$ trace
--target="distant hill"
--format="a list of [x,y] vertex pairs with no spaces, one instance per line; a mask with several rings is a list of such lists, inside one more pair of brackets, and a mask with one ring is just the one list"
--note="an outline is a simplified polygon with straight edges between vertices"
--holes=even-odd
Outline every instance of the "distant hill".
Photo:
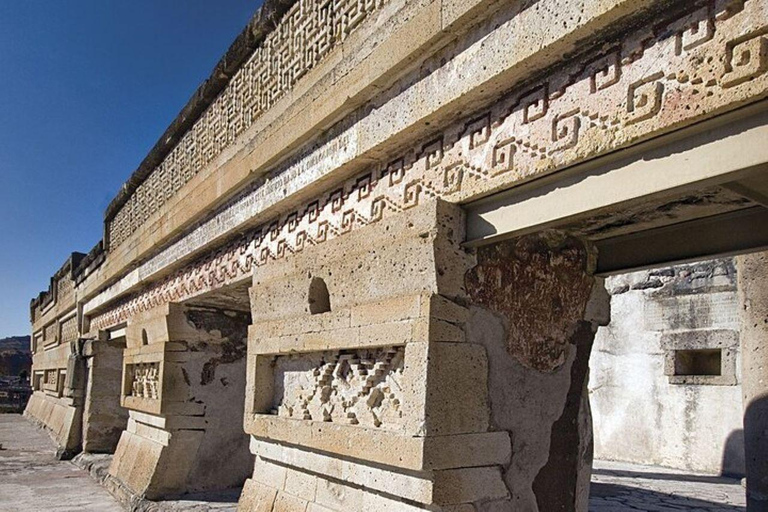
[[30,336],[14,336],[16,337],[11,337],[0,339],[0,351],[8,350],[8,349],[25,351],[30,353]]
[[22,371],[26,370],[27,376],[31,371],[32,358],[30,348],[30,336],[20,336],[2,339],[0,339],[0,376],[8,377],[11,376],[18,376]]

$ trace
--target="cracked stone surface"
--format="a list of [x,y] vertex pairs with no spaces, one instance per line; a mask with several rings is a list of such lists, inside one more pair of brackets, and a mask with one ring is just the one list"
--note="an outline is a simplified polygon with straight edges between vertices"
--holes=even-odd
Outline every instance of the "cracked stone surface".
[[590,500],[590,512],[629,512],[638,511],[653,512],[684,511],[707,512],[742,512],[746,510],[745,490],[738,479],[692,473],[680,470],[612,462],[596,461],[593,473]]

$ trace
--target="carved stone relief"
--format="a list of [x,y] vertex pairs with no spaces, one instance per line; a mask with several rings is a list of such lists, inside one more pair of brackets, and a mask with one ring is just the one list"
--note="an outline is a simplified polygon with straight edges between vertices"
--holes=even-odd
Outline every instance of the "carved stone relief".
[[371,13],[384,4],[386,0],[332,0],[326,1],[302,0],[295,3],[284,16],[276,28],[235,75],[225,89],[165,159],[141,185],[109,224],[110,246],[117,247],[198,172],[225,149],[258,118],[288,92],[300,78],[308,72],[341,42]]
[[404,347],[386,347],[388,348],[347,350],[305,354],[279,356],[275,358],[274,371],[275,390],[272,413],[282,417],[304,420],[320,421],[387,429],[398,429],[402,424],[402,390],[401,385],[404,366]]
[[[92,318],[92,328],[103,329],[117,324],[138,313],[168,302],[183,300],[250,275],[253,268],[324,242],[434,198],[463,201],[507,187],[518,181],[563,167],[694,121],[706,115],[765,97],[768,90],[768,12],[758,0],[714,0],[691,5],[686,13],[651,27],[644,27],[628,34],[609,49],[601,48],[537,83],[510,93],[490,109],[446,128],[431,140],[372,168],[307,202],[304,206],[262,225],[159,282]],[[285,190],[291,180],[306,180],[307,169],[292,161],[283,170],[303,169],[287,178],[277,171],[274,178],[243,193],[231,203],[240,215],[250,214],[271,193]],[[221,234],[222,224],[217,216],[210,224],[211,233]],[[195,238],[206,239],[206,232],[194,232]],[[335,138],[350,138],[347,131]],[[317,158],[311,152],[304,159]],[[353,140],[343,146],[355,146]],[[234,215],[225,207],[225,215]]]
[[156,400],[159,398],[159,385],[160,363],[155,362],[153,363],[144,363],[128,365],[126,370],[129,377],[127,380],[128,384],[125,395],[140,398]]

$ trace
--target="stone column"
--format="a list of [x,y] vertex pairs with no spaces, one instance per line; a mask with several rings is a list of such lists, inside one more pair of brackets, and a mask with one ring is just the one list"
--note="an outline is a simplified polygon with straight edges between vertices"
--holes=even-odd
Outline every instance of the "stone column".
[[477,265],[467,276],[467,288],[473,303],[467,336],[487,347],[490,363],[489,384],[493,426],[510,432],[513,442],[511,463],[506,467],[505,480],[511,492],[512,502],[510,510],[552,512],[559,511],[587,511],[593,447],[591,416],[587,389],[590,353],[597,327],[609,323],[610,300],[601,280],[593,276],[595,254],[588,244],[557,232],[549,232],[478,248]]
[[510,439],[507,431],[491,429],[488,398],[488,359],[484,347],[467,339],[464,327],[469,316],[464,288],[464,274],[472,265],[472,257],[460,247],[465,220],[459,207],[438,201],[414,207],[338,237],[256,268],[251,294],[253,323],[249,331],[246,430],[252,437],[251,448],[257,463],[241,497],[239,511],[311,510],[320,512],[427,511],[471,512],[509,505],[509,492],[502,478],[502,466],[510,460]]
[[154,500],[188,493],[228,489],[242,485],[252,466],[252,459],[248,451],[248,438],[242,431],[245,377],[246,335],[250,315],[241,312],[168,304],[131,318],[126,329],[126,347],[123,358],[122,405],[129,409],[128,427],[122,434],[105,483],[122,501],[133,503],[144,498]]
[[768,512],[768,251],[738,257],[737,262],[738,270],[739,295],[742,307],[741,353],[742,357],[742,386],[744,401],[744,435],[747,481],[748,512]]
[[596,326],[607,323],[609,298],[600,281],[592,276],[594,256],[583,242],[558,234],[527,238],[478,250],[476,255],[462,248],[464,221],[460,207],[438,201],[416,207],[257,268],[251,292],[253,324],[249,329],[248,380],[245,425],[257,463],[241,497],[239,511],[305,510],[359,512],[378,510],[417,512],[587,511],[591,461],[591,424],[586,390],[589,354]]
[[128,419],[128,411],[121,406],[121,384],[123,352],[125,348],[125,337],[114,340],[107,339],[105,334],[100,340],[86,340],[83,350],[87,367],[87,381],[83,417],[83,451],[89,453],[114,453],[116,447],[122,432],[126,427]]

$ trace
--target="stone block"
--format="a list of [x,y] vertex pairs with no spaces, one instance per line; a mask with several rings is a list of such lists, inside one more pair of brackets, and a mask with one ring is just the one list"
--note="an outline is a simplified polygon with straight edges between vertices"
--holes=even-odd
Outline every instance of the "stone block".
[[278,491],[278,492],[273,509],[273,512],[305,512],[308,506],[308,502],[286,492]]
[[273,509],[277,495],[278,490],[249,479],[246,482],[239,500],[237,512],[273,512]]
[[442,505],[450,505],[470,503],[478,501],[500,499],[509,497],[509,492],[503,479],[500,467],[484,467],[480,468],[464,468],[434,472],[434,491],[433,502]]
[[[277,490],[281,490],[285,489],[287,470],[284,466],[280,466],[272,463],[266,460],[262,457],[257,456],[255,460],[253,476],[253,480]],[[252,452],[256,455],[259,455],[258,452]]]
[[432,343],[422,349],[421,354],[424,359],[411,362],[417,367],[426,368],[426,396],[423,405],[425,413],[424,429],[427,436],[441,436],[458,434],[487,432],[489,428],[490,414],[487,391],[488,387],[488,363],[485,348],[480,345],[465,343]]
[[359,489],[347,486],[327,480],[319,477],[317,485],[316,503],[333,510],[349,510],[351,511],[364,510],[364,501],[365,493]]
[[313,475],[299,471],[292,471],[286,479],[284,488],[287,493],[308,502],[313,502],[316,496],[317,482],[317,477]]

